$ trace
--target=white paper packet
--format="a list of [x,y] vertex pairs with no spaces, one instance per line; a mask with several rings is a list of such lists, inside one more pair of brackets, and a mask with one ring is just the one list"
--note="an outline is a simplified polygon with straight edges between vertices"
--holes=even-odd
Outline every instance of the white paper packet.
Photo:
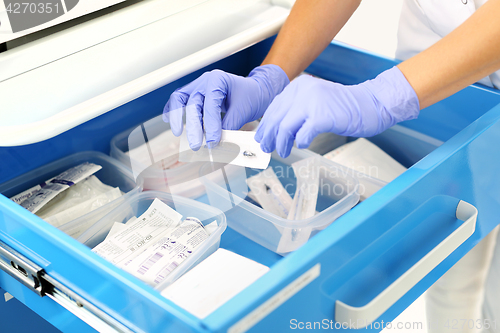
[[154,245],[149,247],[134,259],[126,263],[122,268],[150,285],[155,286],[163,281],[168,275],[194,252],[209,236],[202,223],[196,218],[188,217],[176,227],[163,234],[163,238]]
[[10,200],[14,201],[15,203],[20,204],[30,197],[39,190],[43,187],[45,186],[56,177],[53,177],[48,180],[42,183],[28,189],[10,198]]
[[34,214],[51,200],[60,193],[100,170],[102,167],[95,164],[87,162],[69,169],[55,177],[46,185],[42,187],[21,203],[22,206]]
[[222,163],[227,163],[240,166],[259,169],[267,169],[271,158],[271,154],[265,153],[261,150],[260,145],[254,138],[255,132],[245,131],[222,130],[221,139],[218,145],[209,150],[204,137],[201,148],[197,151],[193,151],[189,146],[187,136],[185,130],[181,136],[179,152],[179,161],[184,162],[195,162],[202,161]]
[[360,138],[352,142],[346,144],[324,155],[324,157],[337,163],[359,172],[381,180],[385,182],[390,182],[407,170],[407,169],[377,146],[368,140],[363,138]]
[[135,220],[127,224],[127,228],[107,239],[95,247],[92,251],[116,265],[120,267],[131,261],[146,249],[149,245],[154,244],[164,237],[165,233],[169,232],[169,229],[177,227],[183,216],[156,198],[148,209],[140,216]]
[[261,264],[227,250],[220,248],[219,249],[168,287],[161,291],[161,295],[177,304],[179,306],[199,318],[204,318],[254,282],[267,272],[269,268]]
[[208,234],[210,235],[217,230],[218,226],[217,221],[213,221],[205,226],[204,227]]
[[38,211],[35,214],[43,219],[46,219],[66,210],[74,208],[79,205],[86,202],[89,204],[94,200],[96,200],[97,204],[96,208],[100,207],[99,200],[105,199],[101,195],[112,191],[109,196],[115,198],[121,196],[121,192],[118,188],[115,192],[113,187],[102,183],[97,177],[92,175],[58,194]]
[[127,225],[123,223],[115,222],[114,223],[105,239],[106,240],[110,238],[120,232],[121,232],[127,228]]
[[92,197],[92,198],[78,204],[72,205],[68,208],[53,215],[43,219],[50,224],[56,227],[63,225],[86,214],[95,210],[115,200],[122,196],[122,194],[119,188],[111,188],[111,190],[97,195]]
[[306,159],[304,159],[292,164],[293,169],[297,180],[297,185],[291,208],[287,218],[291,220],[301,220],[309,218],[315,215],[319,188],[319,161],[317,155]]
[[259,203],[263,209],[275,215],[286,219],[292,206],[292,199],[283,186],[271,167],[270,167],[263,171],[247,179],[247,185],[249,186],[252,199]]

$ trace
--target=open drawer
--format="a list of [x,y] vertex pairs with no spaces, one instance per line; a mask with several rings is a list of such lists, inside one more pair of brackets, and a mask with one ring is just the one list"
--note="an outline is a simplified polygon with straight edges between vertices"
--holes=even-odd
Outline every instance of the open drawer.
[[[0,272],[0,286],[62,331],[93,331],[89,324],[102,331],[171,332],[282,332],[298,328],[299,323],[316,322],[338,329],[350,324],[368,326],[367,332],[380,332],[380,321],[391,321],[466,253],[496,225],[500,201],[498,170],[500,166],[500,147],[494,144],[500,139],[500,97],[496,91],[477,86],[472,86],[424,111],[418,119],[400,125],[411,130],[413,140],[421,141],[422,145],[408,144],[394,131],[372,139],[403,165],[410,167],[406,172],[321,231],[295,252],[283,258],[228,228],[222,237],[220,246],[271,267],[270,271],[206,318],[198,319],[164,298],[156,291],[92,253],[88,248],[56,229],[42,222],[37,217],[0,195],[0,240],[5,248],[22,257],[42,284],[29,288],[4,272]],[[160,113],[168,96],[173,90],[200,75],[198,71],[45,141],[23,146],[0,148],[1,183],[40,165],[77,151],[94,150],[108,152],[109,142],[113,136]],[[307,71],[312,74],[347,84],[357,83],[373,77],[397,62],[339,44],[332,43]],[[203,69],[219,68],[244,75],[262,60],[272,41],[266,40]],[[197,199],[206,202],[206,196]],[[41,297],[38,293],[51,295]]]

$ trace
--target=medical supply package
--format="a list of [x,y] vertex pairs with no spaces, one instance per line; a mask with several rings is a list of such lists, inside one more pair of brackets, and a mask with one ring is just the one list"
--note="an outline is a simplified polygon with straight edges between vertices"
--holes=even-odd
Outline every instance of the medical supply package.
[[186,133],[184,131],[180,139],[179,157],[179,161],[184,162],[197,162],[204,161],[209,162],[231,164],[251,168],[262,169],[266,169],[270,163],[271,153],[266,153],[261,150],[260,145],[254,138],[255,132],[247,131],[222,130],[221,139],[217,145],[209,150],[204,137],[202,145],[199,150],[194,151],[190,148]]
[[175,303],[195,316],[199,318],[204,318],[214,311],[269,271],[268,267],[242,256],[222,248],[220,248],[203,261],[161,292],[161,295]]
[[275,215],[283,218],[287,218],[293,201],[291,197],[287,192],[279,180],[271,166],[264,171],[246,179],[250,191],[248,194],[252,199],[260,204],[263,209]]
[[16,202],[23,198],[25,198],[19,204],[34,214],[60,193],[88,177],[98,171],[103,167],[92,163],[87,162],[69,169],[55,177],[48,182],[35,186],[36,190],[31,189],[17,195],[11,199]]
[[[94,175],[56,196],[49,204],[40,210],[37,215],[53,226],[58,227],[78,218],[103,206],[121,197],[123,194],[118,187],[114,188],[110,186],[101,183]],[[84,188],[88,191],[82,193],[78,191]],[[52,202],[60,198],[62,198],[53,204]]]
[[294,171],[297,182],[296,190],[290,210],[287,218],[291,220],[301,220],[309,218],[315,215],[319,189],[319,169],[318,156],[314,156],[306,159],[301,160],[292,164],[292,167]]
[[95,253],[154,287],[160,283],[178,266],[189,256],[209,237],[210,233],[196,217],[188,217],[183,220],[181,215],[160,200],[155,199],[148,209],[140,216],[135,219],[131,219],[124,224],[120,223],[115,223],[104,241],[91,250]]
[[407,170],[405,167],[399,163],[377,146],[368,140],[363,138],[358,138],[358,139],[349,143],[345,144],[338,148],[324,155],[325,158],[363,174],[379,179],[385,182],[390,182]]
[[[65,172],[42,183],[22,192],[11,198],[12,201],[22,205],[29,201],[34,195],[46,197],[43,201],[38,201],[38,206],[33,212],[38,216],[50,224],[56,227],[60,227],[65,224],[97,209],[121,197],[123,194],[118,187],[114,187],[104,184],[93,174],[102,168],[101,166],[90,163],[85,163],[69,169]],[[88,226],[82,225],[81,230],[71,236],[75,237],[82,233]]]

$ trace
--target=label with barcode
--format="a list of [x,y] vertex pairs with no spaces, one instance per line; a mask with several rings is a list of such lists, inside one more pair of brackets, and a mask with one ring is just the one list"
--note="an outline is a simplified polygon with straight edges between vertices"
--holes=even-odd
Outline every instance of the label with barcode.
[[160,283],[198,248],[202,243],[208,239],[209,234],[198,219],[194,218],[186,218],[179,226],[173,229],[160,241],[149,247],[141,254],[131,261],[127,262],[122,268],[154,287]]
[[159,253],[155,253],[152,257],[147,260],[143,265],[141,265],[137,272],[142,275],[144,275],[149,269],[153,265],[160,259],[163,257],[163,254]]
[[[135,257],[140,255],[149,248],[155,248],[157,243],[163,242],[178,226],[183,216],[177,212],[160,200],[155,199],[148,209],[140,216],[136,219],[126,224],[124,228],[111,236],[106,238],[103,242],[96,246],[92,251],[121,268],[133,262]],[[149,253],[148,257],[142,259],[141,264],[150,257],[155,253]],[[139,269],[137,266],[135,272]]]
[[162,270],[157,276],[154,282],[157,284],[158,284],[163,281],[164,278],[170,273],[179,265],[176,261],[173,262]]

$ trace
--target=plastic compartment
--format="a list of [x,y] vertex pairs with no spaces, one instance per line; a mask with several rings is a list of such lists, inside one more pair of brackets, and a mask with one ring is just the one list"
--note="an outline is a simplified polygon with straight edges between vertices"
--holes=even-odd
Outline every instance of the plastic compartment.
[[[318,232],[328,226],[336,219],[351,209],[360,200],[357,190],[359,183],[355,178],[342,172],[338,165],[320,156],[320,191],[316,208],[319,213],[309,219],[301,220],[288,220],[277,216],[268,212],[248,201],[247,195],[249,190],[245,180],[263,170],[258,170],[227,165],[211,173],[212,164],[208,163],[202,168],[202,180],[205,186],[210,204],[224,211],[228,220],[228,226],[243,235],[274,252],[283,255],[297,249]],[[296,183],[295,177],[291,164],[300,160],[318,155],[310,151],[293,148],[290,157],[283,159],[273,152],[270,165],[274,170],[283,185],[292,197],[295,193]]]
[[[144,180],[144,190],[157,190],[191,198],[197,198],[205,193],[205,189],[199,178],[200,169],[204,164],[204,162],[187,163],[183,164],[178,167],[165,170],[161,167],[162,161],[178,157],[178,150],[180,139],[176,137],[170,132],[166,137],[165,145],[169,145],[173,148],[171,152],[167,153],[147,146],[146,143],[156,138],[157,136],[170,130],[170,124],[164,122],[161,115],[145,122],[133,128],[116,135],[110,142],[110,156],[118,160],[133,170],[134,175],[140,174]],[[144,163],[128,155],[128,151],[142,146],[145,149],[143,153],[149,155],[149,163]],[[242,130],[250,131],[256,129],[258,122],[252,122],[244,126]]]
[[[368,139],[404,166],[408,168],[427,155],[442,144],[443,142],[413,130],[400,125],[395,125],[382,133]],[[387,184],[387,182],[367,174],[339,165],[342,170],[358,180],[360,185],[358,191],[360,195],[360,199],[363,200],[375,193]],[[321,155],[325,154],[339,147],[339,140],[321,140]],[[346,138],[346,142],[350,142],[358,138]]]
[[135,180],[130,170],[119,162],[102,153],[93,151],[87,151],[74,154],[47,164],[8,181],[0,185],[0,192],[7,197],[11,197],[25,190],[41,183],[61,173],[70,168],[86,162],[91,162],[102,166],[102,169],[94,174],[100,181],[107,185],[114,187],[119,187],[125,194],[119,198],[93,211],[63,225],[57,228],[76,239],[80,235],[82,230],[86,230],[101,218],[128,198],[134,194],[141,192],[143,184],[141,177]]
[[220,244],[221,235],[225,230],[227,225],[226,218],[223,212],[218,209],[191,199],[173,195],[164,192],[154,191],[147,191],[132,196],[115,209],[109,213],[80,236],[77,240],[82,243],[92,248],[102,242],[109,232],[114,222],[124,223],[134,216],[138,217],[144,213],[155,199],[157,198],[184,216],[182,218],[191,217],[196,217],[205,225],[217,220],[218,228],[214,231],[204,243],[186,259],[161,282],[155,289],[162,290],[172,283],[189,270],[218,249]]

